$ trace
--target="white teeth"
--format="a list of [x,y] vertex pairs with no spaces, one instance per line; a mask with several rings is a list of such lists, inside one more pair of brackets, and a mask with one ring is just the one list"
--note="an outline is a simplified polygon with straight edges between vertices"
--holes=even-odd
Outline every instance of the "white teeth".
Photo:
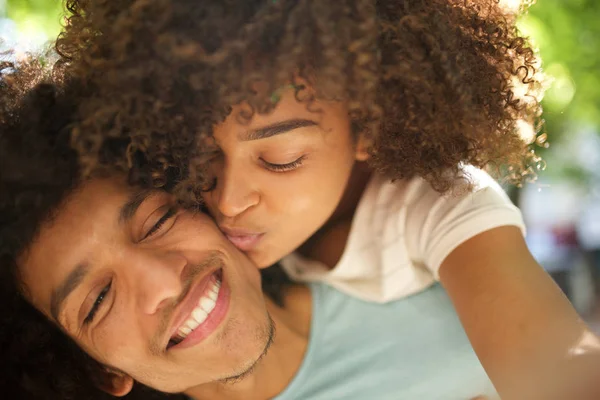
[[195,319],[198,324],[200,324],[204,322],[208,315],[208,313],[201,308],[199,307],[198,307],[193,311],[191,316]]
[[192,329],[188,328],[187,326],[183,326],[183,327],[179,329],[179,332],[185,335],[189,335],[187,334],[191,333]]
[[192,331],[197,328],[200,323],[195,320],[194,318],[190,318],[184,325],[184,327],[186,327]]
[[200,301],[199,305],[206,313],[210,313],[214,308],[216,304],[216,302],[215,301],[208,297],[203,297]]
[[177,330],[177,337],[182,340],[201,324],[205,321],[208,316],[215,308],[221,284],[220,280],[211,279],[209,286],[201,298],[197,307],[192,312],[188,320]]

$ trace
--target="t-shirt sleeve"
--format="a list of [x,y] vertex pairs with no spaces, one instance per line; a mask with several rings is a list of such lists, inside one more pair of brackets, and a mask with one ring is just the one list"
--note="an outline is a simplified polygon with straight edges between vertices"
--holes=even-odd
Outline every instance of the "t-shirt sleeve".
[[423,265],[431,271],[436,279],[439,279],[438,270],[445,258],[459,245],[482,232],[501,226],[517,226],[525,236],[525,227],[520,210],[514,206],[502,188],[485,171],[472,167],[464,167],[464,178],[460,178],[464,185],[467,180],[473,184],[473,190],[447,194],[441,194],[433,189],[425,180],[417,179],[412,182],[406,201],[405,228],[407,248],[413,262]]

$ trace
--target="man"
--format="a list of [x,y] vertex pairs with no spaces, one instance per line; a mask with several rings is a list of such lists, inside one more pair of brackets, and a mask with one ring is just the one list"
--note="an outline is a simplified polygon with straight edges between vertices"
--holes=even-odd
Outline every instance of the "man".
[[[364,303],[320,284],[284,287],[280,305],[263,293],[259,270],[222,235],[210,218],[198,210],[180,208],[168,192],[129,185],[126,171],[102,167],[92,177],[82,178],[77,155],[70,147],[71,127],[82,89],[75,81],[62,86],[41,75],[41,67],[34,65],[10,70],[1,80],[0,192],[1,326],[0,343],[5,350],[1,390],[11,398],[34,399],[104,398],[106,394],[146,399],[159,394],[144,387],[197,399],[383,399],[412,398],[468,399],[481,394],[494,394],[493,387],[479,363],[444,292],[438,285],[409,299],[384,305]],[[111,157],[127,148],[127,143],[106,139],[102,158],[110,165]],[[144,160],[136,160],[128,173],[143,173]]]

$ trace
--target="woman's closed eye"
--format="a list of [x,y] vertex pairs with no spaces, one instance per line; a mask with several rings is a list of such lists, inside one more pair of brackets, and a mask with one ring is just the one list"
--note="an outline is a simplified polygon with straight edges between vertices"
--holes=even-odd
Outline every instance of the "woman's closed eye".
[[261,159],[266,168],[272,171],[277,172],[285,172],[294,170],[300,167],[305,159],[304,155],[289,163],[282,164],[270,163],[263,159]]

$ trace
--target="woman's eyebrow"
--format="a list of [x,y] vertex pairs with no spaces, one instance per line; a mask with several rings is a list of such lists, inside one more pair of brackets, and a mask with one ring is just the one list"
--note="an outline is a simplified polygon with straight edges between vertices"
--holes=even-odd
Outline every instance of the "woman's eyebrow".
[[295,129],[311,126],[318,126],[316,122],[306,119],[294,119],[290,120],[279,122],[263,127],[242,132],[238,136],[239,141],[249,141],[263,139],[288,132]]

